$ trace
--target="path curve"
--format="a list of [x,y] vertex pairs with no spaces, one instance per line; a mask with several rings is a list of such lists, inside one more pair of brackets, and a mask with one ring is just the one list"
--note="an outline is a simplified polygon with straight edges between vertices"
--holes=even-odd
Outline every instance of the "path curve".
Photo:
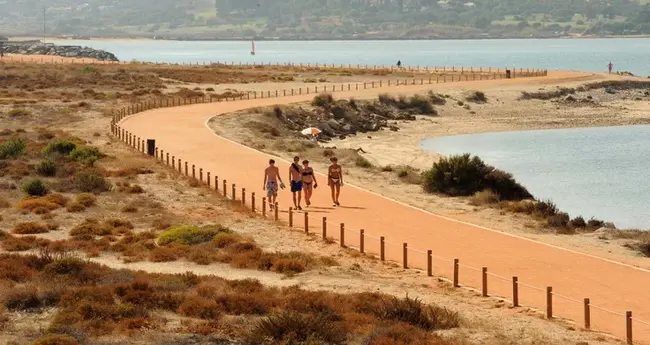
[[[583,325],[583,298],[590,298],[592,304],[616,313],[610,313],[591,307],[591,324],[593,329],[606,331],[625,339],[625,311],[632,309],[634,318],[650,321],[650,303],[646,302],[650,286],[650,272],[630,266],[552,246],[432,214],[349,185],[343,186],[341,199],[342,207],[332,208],[324,176],[318,175],[323,188],[315,191],[313,205],[309,211],[309,231],[320,232],[321,217],[328,218],[328,235],[339,239],[339,223],[345,223],[345,243],[356,248],[359,242],[359,229],[365,229],[366,251],[379,252],[379,236],[386,236],[386,258],[401,262],[403,243],[409,243],[409,266],[426,268],[426,250],[433,250],[434,274],[452,277],[452,258],[460,258],[460,283],[474,287],[481,287],[481,267],[488,267],[489,294],[504,296],[512,296],[511,276],[519,276],[519,303],[545,310],[547,285],[553,287],[553,310],[555,315],[575,320],[578,325]],[[309,101],[314,95],[302,95],[289,97],[188,105],[182,107],[153,109],[128,117],[120,122],[120,127],[144,139],[153,138],[159,148],[203,170],[228,181],[229,189],[232,182],[249,192],[256,192],[259,200],[263,196],[262,185],[263,171],[269,159],[268,155],[218,136],[205,127],[213,116],[261,106]],[[428,90],[498,88],[520,87],[529,83],[546,84],[594,79],[594,75],[576,72],[549,72],[548,77],[506,80],[463,82],[448,84],[389,87],[335,93],[337,97],[370,97],[383,92],[404,93]],[[650,326],[634,320],[634,341],[650,345]],[[280,209],[287,210],[292,196],[286,188],[279,193]],[[304,227],[303,214],[294,213],[294,227]],[[284,220],[288,219],[288,213],[284,210],[279,217]],[[284,177],[287,164],[279,164]]]

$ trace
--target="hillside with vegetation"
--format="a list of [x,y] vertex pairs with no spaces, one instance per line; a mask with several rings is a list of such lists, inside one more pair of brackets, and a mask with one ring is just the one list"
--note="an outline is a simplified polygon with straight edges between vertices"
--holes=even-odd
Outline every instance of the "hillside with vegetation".
[[269,38],[300,39],[375,38],[379,39],[426,38],[533,37],[556,37],[582,35],[597,36],[650,34],[650,7],[645,0],[545,0],[276,0],[272,1],[250,0],[187,0],[183,1],[153,0],[130,1],[122,0],[52,0],[44,7],[41,1],[32,0],[0,1],[0,34],[18,35],[25,34],[39,35],[108,36],[145,36],[184,39],[206,39]]

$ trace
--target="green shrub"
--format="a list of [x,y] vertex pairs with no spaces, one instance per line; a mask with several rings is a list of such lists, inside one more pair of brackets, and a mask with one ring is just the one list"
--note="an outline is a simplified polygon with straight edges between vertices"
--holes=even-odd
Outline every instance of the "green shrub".
[[331,105],[335,102],[331,94],[327,93],[322,93],[314,97],[311,103],[312,106],[322,107],[326,107]]
[[579,228],[583,229],[587,227],[587,223],[583,217],[581,216],[577,216],[570,221],[569,225],[573,228]]
[[82,192],[93,193],[97,194],[109,191],[113,188],[111,182],[107,180],[102,176],[98,174],[92,173],[82,173],[75,176],[74,180],[74,184],[76,188]]
[[23,140],[19,138],[13,138],[0,143],[0,159],[7,159],[20,157],[24,152],[25,148],[25,144]]
[[31,196],[43,196],[48,193],[48,189],[44,183],[44,182],[39,179],[33,179],[22,183],[21,190]]
[[87,165],[92,166],[98,160],[106,156],[98,150],[100,149],[92,147],[84,147],[82,148],[76,148],[70,152],[70,156],[73,160],[81,162]]
[[460,319],[458,314],[445,308],[425,305],[418,299],[412,299],[408,297],[402,299],[394,297],[390,297],[384,300],[379,307],[374,310],[375,314],[381,319],[407,323],[418,328],[429,330],[449,329],[458,327],[460,323]]
[[230,233],[231,231],[227,228],[220,225],[208,225],[200,227],[188,225],[183,226],[179,226],[171,228],[165,231],[157,239],[159,245],[164,245],[173,243],[189,245],[193,245],[208,242],[214,239],[217,234],[224,233]]
[[446,104],[446,100],[444,96],[439,94],[434,93],[433,91],[429,91],[427,95],[431,103],[437,105],[444,105]]
[[39,175],[44,176],[48,176],[48,177],[56,175],[57,170],[57,166],[55,162],[47,158],[46,158],[42,160],[36,165],[36,170]]
[[264,344],[269,339],[274,340],[274,343],[282,342],[289,344],[319,344],[323,343],[328,344],[344,344],[347,339],[347,331],[329,315],[325,314],[301,314],[290,311],[284,311],[259,321],[250,331],[247,343],[252,344]]
[[57,153],[61,154],[66,155],[70,154],[77,146],[76,144],[68,140],[60,140],[49,143],[43,150],[43,154]]
[[21,108],[16,108],[9,111],[8,114],[11,117],[20,117],[27,116],[31,114],[28,110]]
[[502,200],[520,200],[532,198],[532,195],[521,185],[515,181],[511,174],[498,170],[491,166],[487,165],[478,157],[467,154],[461,155],[453,155],[447,158],[444,157],[437,162],[428,170],[423,173],[423,181],[422,186],[425,191],[431,193],[441,193],[452,196],[469,196],[483,190],[488,189],[499,195]]
[[465,98],[467,102],[468,101],[476,103],[485,103],[487,102],[487,98],[485,94],[481,91],[473,91]]
[[570,221],[570,218],[568,214],[564,212],[559,212],[553,215],[552,215],[547,218],[547,223],[550,227],[557,228],[567,228]]
[[355,161],[355,165],[362,168],[371,168],[373,167],[372,163],[365,158],[366,157],[358,156]]

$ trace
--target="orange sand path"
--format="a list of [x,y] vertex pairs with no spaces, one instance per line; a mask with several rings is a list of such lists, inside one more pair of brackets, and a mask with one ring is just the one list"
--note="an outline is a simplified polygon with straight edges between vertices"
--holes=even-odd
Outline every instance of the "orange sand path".
[[[343,186],[341,194],[341,207],[333,208],[324,176],[318,175],[320,186],[314,193],[312,207],[308,210],[310,231],[320,233],[322,216],[328,218],[328,235],[339,239],[339,223],[345,223],[345,243],[356,248],[359,243],[359,229],[366,229],[366,252],[379,253],[379,236],[386,236],[386,259],[402,262],[402,243],[408,243],[409,267],[426,268],[426,250],[432,249],[434,257],[434,274],[451,278],[453,258],[460,258],[460,284],[481,288],[481,267],[488,267],[489,295],[510,297],[512,292],[511,276],[519,276],[519,304],[545,310],[547,285],[553,287],[553,315],[574,320],[580,329],[583,324],[583,298],[590,298],[593,305],[616,312],[612,314],[593,307],[591,313],[592,329],[608,332],[625,339],[625,311],[633,310],[633,318],[650,321],[650,303],[647,299],[650,292],[650,272],[622,264],[559,248],[438,216],[349,185]],[[143,139],[155,139],[157,147],[196,167],[219,177],[228,181],[228,195],[232,183],[247,190],[249,201],[251,192],[256,192],[258,209],[264,192],[262,188],[263,171],[269,159],[268,155],[214,135],[205,125],[212,116],[254,107],[311,100],[314,95],[203,104],[150,110],[127,118],[118,125]],[[548,77],[417,86],[388,87],[336,93],[337,97],[364,97],[386,92],[393,93],[455,88],[495,89],[520,86],[528,83],[549,84],[586,78],[588,74],[573,72],[550,72]],[[634,342],[650,344],[650,327],[634,319]],[[289,188],[279,192],[280,218],[286,221],[291,200]],[[294,213],[294,226],[303,228],[303,213]],[[279,161],[282,177],[286,179],[288,163]],[[434,282],[423,276],[423,284]],[[323,157],[304,157],[314,160]],[[573,301],[561,297],[572,297]]]

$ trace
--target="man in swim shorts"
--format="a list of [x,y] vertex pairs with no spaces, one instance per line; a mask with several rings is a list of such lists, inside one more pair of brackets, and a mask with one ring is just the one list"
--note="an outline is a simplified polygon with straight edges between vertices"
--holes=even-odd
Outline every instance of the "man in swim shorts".
[[275,166],[275,162],[272,158],[269,161],[269,166],[265,170],[264,179],[263,190],[266,190],[268,202],[269,202],[270,209],[273,209],[276,201],[278,189],[278,179],[280,183],[280,188],[284,188],[284,185],[279,173],[279,169]]
[[301,201],[302,181],[302,169],[299,165],[300,158],[297,156],[295,156],[293,162],[289,168],[289,175],[291,191],[293,196],[294,207],[298,210],[302,210],[300,205]]

